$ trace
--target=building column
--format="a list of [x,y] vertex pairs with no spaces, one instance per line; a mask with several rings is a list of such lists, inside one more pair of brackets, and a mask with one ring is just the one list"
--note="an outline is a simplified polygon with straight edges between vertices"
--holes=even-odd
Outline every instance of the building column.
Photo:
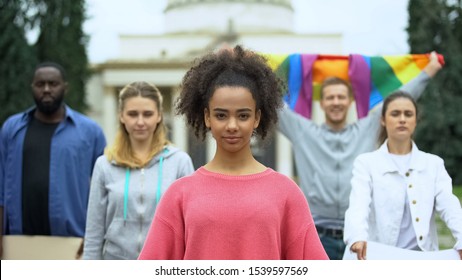
[[210,132],[208,133],[207,133],[205,141],[206,141],[206,162],[210,162],[213,158],[216,152],[216,142]]
[[179,96],[179,92],[177,88],[172,88],[171,95],[172,93],[171,103],[170,105],[172,109],[172,122],[171,120],[172,128],[172,142],[180,149],[186,152],[188,152],[188,139],[186,123],[183,116],[175,116],[174,113],[174,105],[175,101]]
[[294,177],[293,162],[293,156],[291,142],[283,135],[279,131],[276,134],[277,139],[276,143],[276,167],[277,171],[283,174],[292,178]]
[[114,87],[104,87],[103,106],[103,127],[106,138],[108,145],[112,144],[115,138],[119,124],[118,119],[118,114],[117,103],[118,101],[114,92]]

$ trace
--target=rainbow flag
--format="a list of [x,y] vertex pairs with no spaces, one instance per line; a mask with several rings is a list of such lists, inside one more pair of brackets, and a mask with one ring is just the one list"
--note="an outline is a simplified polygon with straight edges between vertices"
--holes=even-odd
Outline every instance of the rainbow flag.
[[288,89],[285,99],[291,109],[307,118],[311,118],[313,101],[320,101],[320,87],[324,79],[331,76],[336,76],[350,82],[354,93],[354,98],[356,105],[357,117],[361,118],[367,115],[370,109],[379,103],[391,93],[417,76],[429,62],[429,54],[415,54],[388,56],[367,56],[355,54],[347,55],[293,54],[277,55],[265,55],[271,68],[286,82]]

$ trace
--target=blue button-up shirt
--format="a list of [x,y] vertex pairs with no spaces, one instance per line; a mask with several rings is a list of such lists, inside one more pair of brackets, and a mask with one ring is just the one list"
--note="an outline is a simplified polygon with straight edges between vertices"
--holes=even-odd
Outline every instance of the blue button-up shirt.
[[[36,164],[50,164],[49,209],[49,215],[51,231],[51,235],[58,236],[72,236],[83,237],[85,232],[86,216],[91,176],[96,159],[103,153],[106,142],[102,129],[92,120],[66,106],[66,115],[55,131],[51,142],[50,163],[38,162]],[[35,107],[11,117],[3,124],[0,134],[0,203],[4,210],[3,223],[4,234],[22,234],[22,172],[23,144],[28,125],[34,113]]]

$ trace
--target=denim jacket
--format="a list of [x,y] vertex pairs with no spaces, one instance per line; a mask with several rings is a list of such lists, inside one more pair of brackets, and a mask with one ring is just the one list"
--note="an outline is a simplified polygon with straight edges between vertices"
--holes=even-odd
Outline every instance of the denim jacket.
[[[91,119],[73,110],[66,106],[66,116],[59,124],[52,138],[50,156],[50,163],[36,163],[39,164],[50,164],[49,209],[49,215],[51,231],[51,235],[58,236],[69,236],[84,237],[87,207],[90,185],[90,180],[96,159],[103,153],[106,142],[102,129]],[[22,234],[22,209],[21,205],[23,144],[28,125],[35,111],[35,107],[12,116],[4,123],[0,133],[0,205],[4,208],[3,227],[3,234]]]

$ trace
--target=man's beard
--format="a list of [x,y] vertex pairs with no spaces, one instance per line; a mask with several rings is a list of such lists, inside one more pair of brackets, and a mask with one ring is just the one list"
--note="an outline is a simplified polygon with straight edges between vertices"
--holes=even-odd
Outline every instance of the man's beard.
[[34,97],[34,100],[36,104],[38,111],[46,115],[51,115],[57,112],[61,107],[63,103],[64,96],[64,92],[63,92],[57,96],[53,100],[52,102],[44,102],[40,99]]

